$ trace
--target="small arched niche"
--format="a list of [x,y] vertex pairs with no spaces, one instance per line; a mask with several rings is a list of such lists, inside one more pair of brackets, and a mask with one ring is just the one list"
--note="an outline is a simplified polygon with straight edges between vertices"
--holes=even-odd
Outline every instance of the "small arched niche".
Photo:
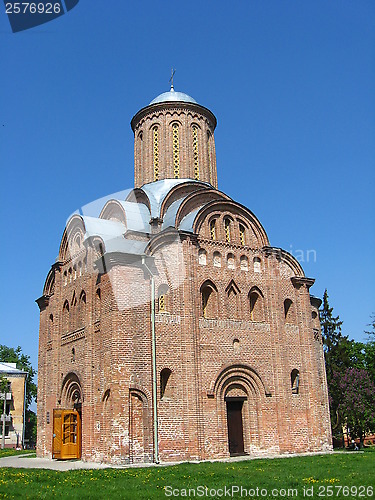
[[292,394],[299,394],[300,377],[299,370],[295,369],[293,369],[291,373],[291,388]]
[[169,368],[164,368],[160,373],[160,398],[162,399],[165,397],[170,397],[171,395],[171,385],[170,380],[172,372]]

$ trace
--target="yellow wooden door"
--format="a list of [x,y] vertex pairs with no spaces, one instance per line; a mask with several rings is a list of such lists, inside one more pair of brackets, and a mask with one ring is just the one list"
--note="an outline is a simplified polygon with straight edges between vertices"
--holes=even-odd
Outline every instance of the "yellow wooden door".
[[61,459],[61,448],[62,426],[62,410],[54,409],[53,412],[53,430],[52,453],[52,457],[55,459]]
[[81,421],[80,414],[74,410],[54,410],[54,426],[53,449],[53,458],[60,459],[76,459],[81,457]]

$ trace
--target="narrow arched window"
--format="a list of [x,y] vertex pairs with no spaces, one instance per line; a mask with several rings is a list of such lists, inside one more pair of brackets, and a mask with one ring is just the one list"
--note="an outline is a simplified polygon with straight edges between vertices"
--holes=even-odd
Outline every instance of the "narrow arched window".
[[248,258],[244,255],[240,257],[240,269],[243,271],[248,271]]
[[299,390],[300,378],[299,372],[297,369],[293,369],[291,373],[291,386],[292,394],[299,394]]
[[289,299],[285,299],[284,304],[284,312],[285,322],[291,324],[295,324],[296,321],[295,308],[294,304],[292,300],[288,298]]
[[212,241],[216,240],[216,221],[214,218],[210,223],[210,235]]
[[212,160],[211,143],[211,135],[209,131],[207,131],[207,144],[208,160],[209,170],[211,174]]
[[159,296],[159,312],[165,312],[166,308],[165,307],[165,295],[163,294]]
[[214,252],[213,255],[213,263],[214,267],[221,267],[221,254],[218,252]]
[[75,349],[73,346],[71,353],[71,361],[74,362],[75,362],[75,353],[76,355],[75,350]]
[[141,130],[138,135],[138,167],[139,169],[142,168],[143,164],[144,157],[143,150],[143,131]]
[[225,217],[224,222],[225,238],[227,242],[229,242],[231,241],[230,226],[230,221],[227,217],[226,219]]
[[163,284],[159,286],[158,291],[158,312],[166,312],[167,310],[167,296],[169,289],[168,285],[164,284]]
[[208,303],[209,303],[210,295],[212,294],[212,290],[208,288],[207,288],[202,291],[202,307],[203,317],[207,317]]
[[180,176],[180,160],[179,139],[179,126],[177,123],[173,123],[172,127],[173,155],[173,164],[174,178],[178,179]]
[[228,317],[233,318],[241,318],[240,296],[238,288],[236,288],[236,286],[232,284],[227,290],[226,288],[227,296],[227,307]]
[[251,321],[255,321],[259,322],[264,321],[264,300],[262,292],[256,287],[253,287],[250,291],[249,295],[250,313],[250,317]]
[[79,321],[81,325],[84,324],[85,314],[86,298],[86,294],[84,290],[83,289],[80,295],[79,308]]
[[161,400],[165,395],[166,397],[170,396],[170,385],[169,381],[171,374],[172,373],[170,369],[166,368],[161,371],[160,376],[160,396]]
[[70,306],[71,306],[70,313],[70,320],[69,322],[70,330],[74,330],[76,328],[77,320],[77,300],[75,292],[74,291],[73,295]]
[[227,256],[227,263],[228,269],[235,269],[235,262],[234,255],[233,253],[229,253]]
[[50,314],[49,318],[48,327],[48,340],[51,340],[53,332],[53,314]]
[[68,278],[67,271],[64,271],[64,286],[66,286],[68,282]]
[[194,169],[194,178],[195,180],[199,180],[199,160],[198,139],[198,127],[194,124],[192,128],[193,138],[193,149]]
[[66,299],[63,306],[63,329],[65,332],[68,331],[69,327],[69,310],[70,310],[68,301]]
[[158,127],[154,126],[152,130],[153,146],[153,163],[154,177],[154,181],[160,180],[159,179],[159,132]]
[[239,224],[239,231],[240,239],[240,243],[243,247],[245,244],[245,227],[241,224]]
[[207,254],[205,250],[204,249],[200,249],[198,253],[198,261],[200,265],[206,265],[207,263]]
[[99,319],[101,314],[101,291],[99,287],[96,291],[95,296],[95,313],[96,319]]
[[203,317],[208,318],[212,318],[217,316],[217,291],[214,285],[210,282],[206,282],[201,288],[202,313]]

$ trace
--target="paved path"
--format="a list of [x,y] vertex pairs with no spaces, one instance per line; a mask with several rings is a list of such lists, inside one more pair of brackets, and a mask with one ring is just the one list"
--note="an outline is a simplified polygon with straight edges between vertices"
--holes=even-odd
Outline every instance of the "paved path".
[[27,468],[37,468],[64,471],[75,469],[101,469],[108,468],[110,465],[88,462],[84,462],[80,460],[72,461],[60,461],[44,458],[30,457],[27,455],[19,455],[17,456],[12,456],[0,458],[0,467]]
[[[0,467],[27,468],[34,468],[47,469],[61,471],[84,469],[126,468],[131,467],[149,467],[175,465],[184,462],[179,462],[156,464],[152,464],[116,465],[91,462],[86,462],[79,460],[69,460],[61,461],[44,458],[36,458],[34,453],[32,456],[22,455],[0,458]],[[252,456],[244,456],[222,459],[210,460],[213,462],[234,462],[260,458],[276,459],[277,458],[292,458],[298,456],[304,456],[323,455],[326,453],[318,452],[307,452],[306,453],[277,455],[263,455],[258,457]],[[198,461],[191,463],[199,463]]]

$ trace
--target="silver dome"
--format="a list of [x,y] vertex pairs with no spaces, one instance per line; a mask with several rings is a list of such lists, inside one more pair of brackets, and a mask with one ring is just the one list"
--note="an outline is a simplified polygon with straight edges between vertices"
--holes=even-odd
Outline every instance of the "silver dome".
[[167,102],[184,102],[197,104],[197,101],[190,96],[184,93],[174,91],[173,86],[170,91],[162,93],[150,102],[150,105],[158,103]]

